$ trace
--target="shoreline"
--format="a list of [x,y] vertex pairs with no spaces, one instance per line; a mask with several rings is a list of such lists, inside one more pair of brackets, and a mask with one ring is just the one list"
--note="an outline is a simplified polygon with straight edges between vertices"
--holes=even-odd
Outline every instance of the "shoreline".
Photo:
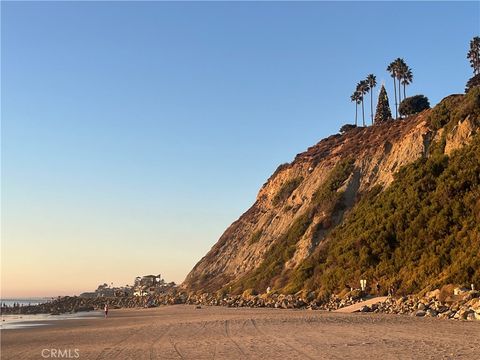
[[2,315],[1,318],[0,330],[4,331],[7,330],[14,330],[28,327],[29,328],[55,324],[55,322],[69,320],[79,320],[99,318],[103,317],[103,314],[99,311],[88,311],[84,312],[70,313],[57,315],[43,314],[38,314],[26,315],[20,314]]

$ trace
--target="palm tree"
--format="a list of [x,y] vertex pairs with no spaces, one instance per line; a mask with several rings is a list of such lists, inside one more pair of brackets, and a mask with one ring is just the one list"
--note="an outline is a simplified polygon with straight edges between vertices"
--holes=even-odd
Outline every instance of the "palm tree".
[[395,116],[397,119],[398,115],[398,106],[397,102],[396,85],[396,80],[395,82],[396,76],[396,60],[389,64],[386,70],[388,71],[393,79],[394,83],[395,109]]
[[368,84],[366,80],[361,80],[357,85],[357,91],[359,94],[360,99],[362,106],[362,119],[363,125],[365,128],[366,124],[365,126],[364,101],[364,96],[369,90]]
[[401,81],[403,77],[403,75],[406,71],[408,66],[402,58],[398,58],[395,60],[396,76],[396,77],[398,81],[398,104],[400,104],[402,99],[401,98]]
[[376,80],[376,76],[373,74],[368,74],[366,80],[367,81],[371,97],[371,116],[372,126],[373,124],[373,116],[374,118],[373,109],[373,92],[376,85],[377,85]]
[[[396,118],[398,118],[398,106],[401,101],[401,82],[403,78],[405,73],[408,72],[408,66],[402,58],[396,58],[387,68],[387,70],[391,75],[394,80],[395,104],[395,110]],[[398,80],[398,103],[397,100],[397,95],[396,82],[395,80]]]
[[469,60],[474,71],[474,75],[480,74],[480,37],[476,36],[471,40],[470,45],[470,49],[467,55],[467,57]]
[[360,103],[360,96],[358,92],[359,91],[353,91],[355,92],[351,95],[351,99],[352,103],[354,101],[356,106],[355,109],[356,109],[355,114],[355,126],[357,126],[357,120],[358,106]]
[[412,70],[407,66],[405,70],[402,74],[402,79],[401,81],[403,86],[404,96],[404,100],[406,97],[406,85],[410,85],[412,83],[413,79],[413,77]]

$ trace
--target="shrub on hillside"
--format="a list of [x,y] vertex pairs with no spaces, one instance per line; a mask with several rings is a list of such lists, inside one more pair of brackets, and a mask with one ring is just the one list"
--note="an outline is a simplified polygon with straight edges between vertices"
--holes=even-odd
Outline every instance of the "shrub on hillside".
[[448,156],[442,154],[421,159],[404,167],[396,174],[394,182],[384,191],[374,196],[366,196],[348,215],[342,225],[333,230],[323,250],[305,261],[305,266],[308,271],[305,275],[300,267],[295,275],[304,281],[308,290],[319,289],[329,292],[339,292],[345,284],[356,282],[359,278],[376,279],[388,287],[393,286],[400,293],[413,293],[425,289],[437,288],[446,283],[461,284],[480,283],[480,277],[480,231],[476,217],[476,211],[480,181],[480,138],[478,134],[469,145]]
[[303,180],[303,177],[298,177],[290,179],[283,184],[277,194],[274,196],[272,200],[272,204],[275,206],[286,200],[300,184]]
[[238,293],[246,289],[253,289],[262,293],[269,285],[275,287],[275,281],[279,279],[285,264],[295,253],[297,243],[305,233],[312,221],[313,212],[307,211],[295,219],[287,232],[280,237],[275,245],[271,247],[265,254],[262,262],[259,267],[252,272],[248,274],[233,285],[233,292]]
[[437,130],[441,128],[451,121],[453,117],[453,110],[463,99],[463,95],[450,95],[442,100],[442,101],[433,108],[428,117],[427,120],[430,126],[435,130]]
[[465,92],[466,93],[470,91],[472,89],[476,87],[480,87],[480,74],[476,74],[478,75],[475,75],[471,78],[468,81],[466,85]]
[[259,241],[262,235],[262,230],[256,230],[258,231],[254,232],[250,238],[249,243],[249,245],[251,245]]
[[357,126],[352,124],[346,124],[342,126],[339,131],[341,133],[339,134],[344,134],[349,131],[354,129],[358,127]]
[[258,292],[255,290],[250,288],[250,289],[245,290],[242,294],[243,297],[245,298],[249,297],[253,295],[258,295]]
[[413,115],[422,111],[430,108],[429,99],[423,95],[416,95],[414,96],[408,97],[401,102],[399,108],[399,113],[403,116]]
[[445,127],[447,131],[451,130],[458,122],[463,121],[467,116],[472,121],[478,124],[480,123],[480,87],[475,87],[469,91],[466,95],[451,95],[445,98],[436,106],[432,110],[429,114],[427,120],[431,127],[436,130]]

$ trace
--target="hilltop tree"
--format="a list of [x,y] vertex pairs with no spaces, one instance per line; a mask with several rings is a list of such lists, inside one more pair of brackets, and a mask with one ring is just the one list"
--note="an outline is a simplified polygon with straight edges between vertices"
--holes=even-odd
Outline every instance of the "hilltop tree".
[[471,40],[470,45],[470,49],[467,55],[467,57],[469,60],[474,72],[474,76],[480,74],[480,37],[476,36]]
[[401,82],[404,77],[404,74],[408,71],[408,67],[404,60],[401,58],[397,58],[395,61],[395,69],[396,77],[398,81],[398,105],[400,104],[402,100],[401,95]]
[[358,91],[354,91],[354,93],[350,96],[352,102],[355,102],[355,126],[357,126],[358,110],[358,106],[360,103],[360,95]]
[[480,74],[476,74],[478,75],[475,75],[471,78],[469,80],[466,85],[465,93],[466,91],[466,93],[470,91],[472,88],[476,87],[480,87]]
[[344,134],[349,131],[354,129],[358,126],[350,124],[346,124],[342,126],[339,131],[341,133],[339,134]]
[[429,99],[423,95],[416,95],[411,97],[405,98],[401,103],[399,107],[399,113],[403,116],[413,115],[422,111],[430,108]]
[[394,87],[395,105],[395,116],[397,119],[398,115],[398,109],[396,87],[397,67],[396,60],[389,64],[386,70],[388,71],[393,79],[394,83]]
[[382,84],[380,91],[377,105],[375,117],[374,122],[375,124],[384,122],[392,119],[392,116],[389,104],[388,96],[385,88]]
[[357,85],[356,91],[359,93],[360,99],[362,106],[362,119],[364,128],[366,126],[365,122],[364,103],[364,97],[367,92],[368,92],[369,88],[368,84],[366,80],[361,80]]
[[403,86],[404,98],[404,99],[408,98],[406,96],[406,86],[411,84],[413,81],[413,74],[411,69],[406,65],[404,69],[402,69],[401,76],[401,82]]
[[402,66],[403,68],[403,61],[401,58],[397,58],[394,62],[394,69],[395,75],[398,85],[398,90],[397,95],[398,97],[397,110],[402,100],[401,97],[401,77],[402,79],[401,72],[403,71]]
[[470,43],[470,49],[467,56],[473,69],[474,76],[467,81],[465,92],[467,92],[473,88],[480,86],[480,37],[477,36],[472,39]]
[[373,108],[373,91],[377,84],[376,81],[376,76],[373,74],[369,74],[366,79],[370,93],[371,103],[371,122],[373,126],[374,117]]
[[[395,110],[396,118],[398,118],[398,106],[402,100],[401,95],[401,85],[404,84],[404,99],[406,96],[406,91],[405,89],[406,85],[410,84],[413,79],[413,75],[411,70],[402,58],[397,58],[387,67],[387,71],[390,72],[391,76],[394,80],[395,102]],[[396,80],[398,81],[398,102],[397,99]]]

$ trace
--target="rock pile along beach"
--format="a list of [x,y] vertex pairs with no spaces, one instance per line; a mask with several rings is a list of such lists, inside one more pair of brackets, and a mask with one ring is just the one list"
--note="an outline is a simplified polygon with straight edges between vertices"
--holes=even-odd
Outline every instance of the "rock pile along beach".
[[[156,307],[164,305],[184,304],[188,305],[263,308],[292,309],[304,309],[334,311],[370,299],[372,296],[364,296],[359,292],[354,292],[341,298],[334,295],[325,300],[316,299],[313,293],[302,296],[277,294],[220,296],[215,294],[190,294],[180,291],[175,291],[168,293],[139,297],[135,296],[123,297],[101,297],[93,298],[71,297],[62,297],[50,302],[32,306],[2,308],[2,314],[38,314],[43,313],[56,314],[96,310],[102,310],[107,302],[111,309]],[[424,296],[414,296],[388,297],[383,301],[364,306],[359,309],[360,312],[368,312],[394,314],[402,314],[463,320],[480,320],[480,292],[463,290],[454,295],[451,286],[448,291],[436,290],[428,293]]]

